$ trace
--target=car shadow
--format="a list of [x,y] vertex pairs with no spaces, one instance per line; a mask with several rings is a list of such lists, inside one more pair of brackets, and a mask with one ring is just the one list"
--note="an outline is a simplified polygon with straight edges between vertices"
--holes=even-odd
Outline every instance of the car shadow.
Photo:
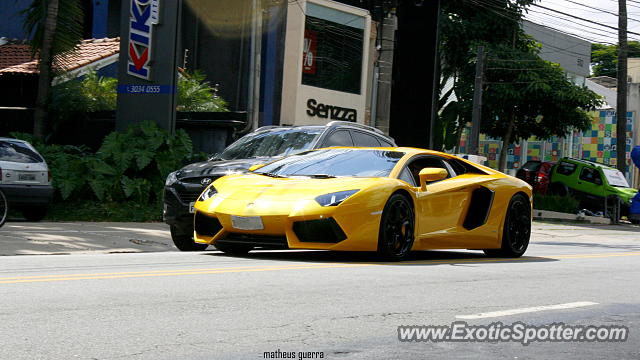
[[494,258],[488,257],[481,252],[461,251],[417,251],[411,252],[405,260],[399,262],[389,261],[381,261],[374,252],[353,252],[333,251],[311,250],[262,250],[258,251],[253,251],[245,255],[228,255],[221,252],[202,252],[203,255],[218,257],[228,257],[257,260],[302,262],[313,263],[350,263],[354,264],[363,263],[373,263],[383,265],[410,265],[415,266],[451,264],[462,264],[496,262],[544,262],[559,261],[556,259],[533,256],[524,256],[520,258]]
[[557,224],[566,225],[588,229],[606,230],[619,231],[636,232],[640,232],[640,226],[628,223],[610,224],[600,224],[582,223],[578,223],[555,221],[536,221],[548,225],[553,225]]

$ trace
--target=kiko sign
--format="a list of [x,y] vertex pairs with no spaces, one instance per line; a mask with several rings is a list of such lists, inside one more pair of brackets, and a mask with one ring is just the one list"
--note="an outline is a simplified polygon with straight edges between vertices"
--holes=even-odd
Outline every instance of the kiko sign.
[[146,80],[151,80],[151,67],[150,65],[153,42],[152,44],[153,25],[157,25],[159,20],[159,0],[131,0],[129,28],[128,57],[127,74]]

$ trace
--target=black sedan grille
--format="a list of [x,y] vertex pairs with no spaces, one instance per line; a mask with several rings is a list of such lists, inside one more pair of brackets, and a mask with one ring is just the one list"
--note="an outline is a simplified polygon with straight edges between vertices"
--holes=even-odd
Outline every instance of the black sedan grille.
[[[180,183],[173,187],[175,189],[180,201],[186,204],[197,201],[198,197],[204,190],[207,185],[219,178],[219,176],[210,176],[206,177],[200,177],[186,178],[180,179]],[[203,179],[209,179],[211,180],[202,184]]]
[[179,197],[180,201],[187,204],[191,202],[195,202],[204,189],[204,187],[202,187],[199,191],[195,191],[192,189],[176,189],[176,191]]

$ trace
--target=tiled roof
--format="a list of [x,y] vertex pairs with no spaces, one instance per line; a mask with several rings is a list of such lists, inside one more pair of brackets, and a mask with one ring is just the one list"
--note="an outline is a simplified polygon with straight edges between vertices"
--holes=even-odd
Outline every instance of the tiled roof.
[[[119,36],[115,38],[92,39],[84,40],[72,51],[57,56],[54,63],[54,68],[58,70],[67,71],[73,70],[113,55],[119,52],[120,41]],[[9,73],[38,74],[38,61],[32,57],[31,49],[29,45],[23,44],[6,44],[0,46],[0,75]]]

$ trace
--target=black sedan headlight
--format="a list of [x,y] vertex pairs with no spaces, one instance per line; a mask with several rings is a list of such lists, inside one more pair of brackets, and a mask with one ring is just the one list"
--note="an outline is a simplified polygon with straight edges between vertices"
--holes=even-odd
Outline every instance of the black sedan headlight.
[[210,186],[206,188],[200,196],[198,200],[199,201],[205,201],[211,198],[217,194],[217,190],[212,186]]
[[360,190],[358,189],[352,190],[343,191],[332,193],[321,195],[315,198],[315,201],[322,206],[337,206],[345,200]]

